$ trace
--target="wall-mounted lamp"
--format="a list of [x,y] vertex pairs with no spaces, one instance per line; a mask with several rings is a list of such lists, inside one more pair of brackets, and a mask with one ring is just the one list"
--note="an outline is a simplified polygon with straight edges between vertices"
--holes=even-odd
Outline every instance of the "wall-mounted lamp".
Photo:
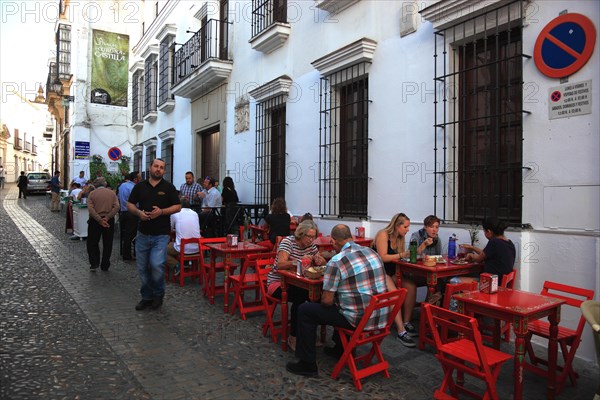
[[194,33],[195,35],[196,31],[186,30],[186,33]]
[[54,83],[52,83],[51,87],[54,92],[61,95],[63,86],[60,80],[56,79]]

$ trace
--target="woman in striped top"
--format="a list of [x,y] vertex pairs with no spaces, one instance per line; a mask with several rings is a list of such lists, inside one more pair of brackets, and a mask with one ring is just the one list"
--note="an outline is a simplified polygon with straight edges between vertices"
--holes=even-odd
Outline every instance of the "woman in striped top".
[[[306,258],[310,259],[313,265],[325,265],[326,261],[319,253],[317,248],[313,242],[318,233],[318,229],[315,223],[309,219],[300,223],[296,229],[294,235],[288,236],[283,239],[279,245],[273,269],[269,272],[267,281],[268,289],[268,293],[277,298],[281,298],[280,277],[276,270],[295,270],[297,267],[297,261]],[[288,286],[288,302],[292,302],[291,311],[291,330],[288,343],[293,350],[295,350],[296,328],[297,324],[296,318],[299,305],[308,300],[308,291],[294,286]]]

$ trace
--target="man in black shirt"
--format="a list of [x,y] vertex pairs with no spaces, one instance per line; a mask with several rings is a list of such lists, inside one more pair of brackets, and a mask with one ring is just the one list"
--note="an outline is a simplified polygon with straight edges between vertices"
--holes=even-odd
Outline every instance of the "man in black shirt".
[[130,213],[138,216],[140,220],[136,240],[136,262],[141,282],[141,291],[142,299],[136,306],[136,310],[143,310],[147,308],[157,309],[162,305],[165,290],[164,277],[164,265],[166,261],[166,251],[169,239],[170,227],[170,215],[181,211],[181,206],[177,191],[171,183],[163,179],[165,171],[165,161],[156,158],[152,163],[149,178],[137,184],[132,190],[127,203],[127,208]]

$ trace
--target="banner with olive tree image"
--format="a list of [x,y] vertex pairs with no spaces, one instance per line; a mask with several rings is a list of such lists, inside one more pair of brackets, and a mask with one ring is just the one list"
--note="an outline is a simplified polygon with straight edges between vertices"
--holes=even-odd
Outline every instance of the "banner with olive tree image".
[[98,30],[93,30],[92,39],[92,52],[91,91],[91,102],[99,104],[127,107],[128,74],[129,62],[129,37],[126,35]]

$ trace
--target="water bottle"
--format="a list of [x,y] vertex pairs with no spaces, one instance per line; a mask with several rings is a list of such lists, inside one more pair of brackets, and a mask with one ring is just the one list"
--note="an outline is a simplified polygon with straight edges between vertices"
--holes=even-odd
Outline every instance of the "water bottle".
[[417,249],[418,247],[417,242],[416,240],[412,240],[410,243],[409,247],[410,257],[410,263],[416,263],[417,261]]
[[455,236],[451,236],[449,239],[448,248],[448,259],[451,260],[456,258],[456,240],[457,240]]

